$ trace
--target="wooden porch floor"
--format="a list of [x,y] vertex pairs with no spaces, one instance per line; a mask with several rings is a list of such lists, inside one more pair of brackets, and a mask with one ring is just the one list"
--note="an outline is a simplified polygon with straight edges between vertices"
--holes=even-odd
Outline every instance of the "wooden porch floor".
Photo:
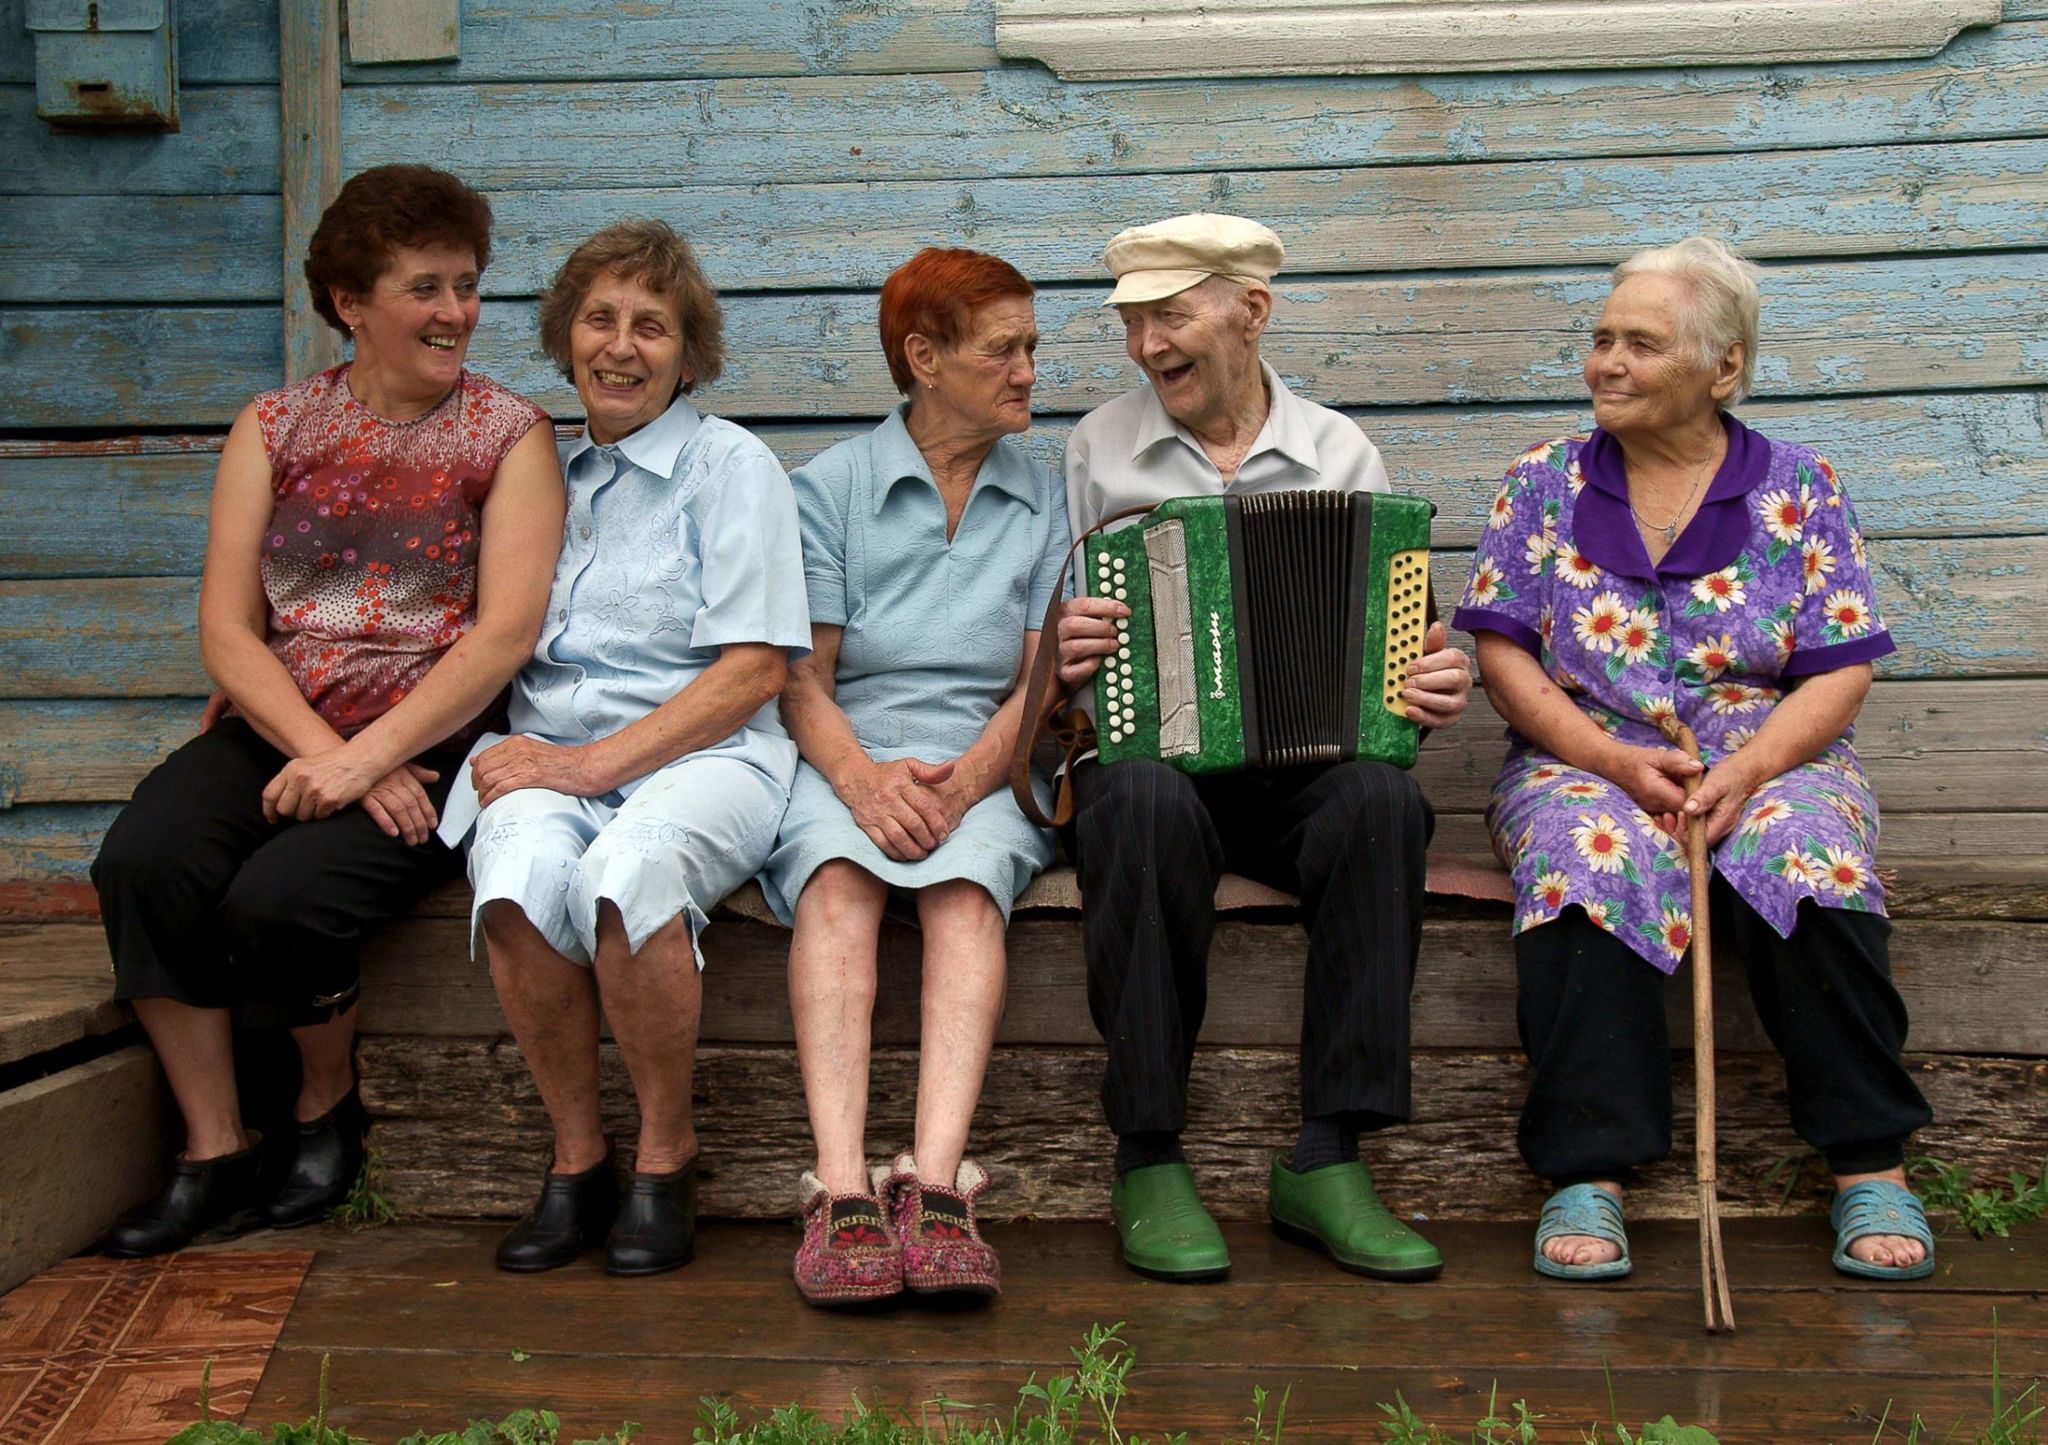
[[1990,1418],[1994,1315],[2007,1397],[2048,1371],[2048,1232],[2035,1227],[2011,1241],[1943,1238],[1935,1280],[1899,1288],[1851,1283],[1831,1271],[1819,1219],[1730,1221],[1726,1238],[1740,1332],[1716,1339],[1702,1332],[1691,1226],[1651,1222],[1635,1227],[1636,1276],[1616,1286],[1559,1287],[1532,1275],[1522,1225],[1441,1223],[1430,1230],[1450,1261],[1440,1281],[1400,1287],[1352,1278],[1252,1225],[1225,1226],[1236,1268],[1226,1283],[1167,1287],[1123,1271],[1107,1224],[1025,1224],[991,1229],[1006,1268],[1006,1295],[987,1309],[831,1315],[804,1306],[788,1280],[793,1226],[708,1224],[692,1267],[653,1281],[610,1280],[590,1261],[545,1277],[511,1277],[491,1268],[497,1225],[400,1225],[373,1232],[250,1237],[249,1246],[307,1245],[319,1250],[244,1421],[261,1427],[310,1415],[322,1355],[332,1355],[333,1421],[383,1444],[411,1430],[543,1404],[564,1417],[564,1439],[638,1420],[647,1442],[688,1441],[700,1394],[729,1396],[745,1414],[798,1400],[836,1419],[850,1395],[908,1413],[940,1395],[1008,1412],[1026,1375],[1059,1373],[1090,1323],[1120,1321],[1139,1361],[1119,1424],[1148,1433],[1183,1428],[1202,1441],[1240,1432],[1254,1384],[1289,1389],[1287,1440],[1379,1440],[1377,1404],[1401,1392],[1420,1415],[1463,1432],[1480,1417],[1496,1380],[1502,1406],[1520,1397],[1548,1418],[1543,1439],[1578,1440],[1576,1428],[1617,1418],[1631,1429],[1669,1413],[1729,1441],[1872,1441],[1889,1404],[1892,1440],[1916,1411],[1942,1440],[1959,1421],[1974,1430]]

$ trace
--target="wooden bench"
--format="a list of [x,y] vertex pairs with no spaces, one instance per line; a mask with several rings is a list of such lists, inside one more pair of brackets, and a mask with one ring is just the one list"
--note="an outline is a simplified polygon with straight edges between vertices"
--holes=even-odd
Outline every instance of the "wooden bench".
[[[467,889],[450,885],[372,942],[367,957],[359,1059],[391,1200],[404,1212],[433,1216],[510,1216],[525,1208],[546,1150],[546,1118],[482,966],[467,957]],[[2048,1064],[2040,1060],[2040,1003],[2048,984],[2048,864],[1892,860],[1895,972],[1913,1017],[1912,1065],[1938,1116],[1917,1147],[1984,1170],[2026,1167],[2048,1151]],[[1534,1211],[1542,1193],[1513,1150],[1524,1076],[1514,1031],[1514,983],[1504,902],[1432,896],[1414,1005],[1416,1121],[1367,1145],[1381,1186],[1403,1207],[1438,1219],[1516,1216]],[[1073,873],[1059,866],[1032,884],[1012,919],[1009,998],[974,1135],[974,1148],[999,1176],[998,1212],[1055,1217],[1100,1213],[1111,1141],[1097,1103],[1102,1051],[1087,1014]],[[787,938],[751,885],[726,903],[704,936],[706,999],[696,1087],[707,1212],[741,1216],[786,1215],[810,1145],[785,993]],[[1209,1009],[1191,1087],[1189,1149],[1218,1213],[1247,1218],[1263,1211],[1264,1155],[1293,1132],[1302,942],[1291,898],[1234,876],[1221,886]],[[1781,1070],[1749,1009],[1739,967],[1730,957],[1718,968],[1723,1200],[1730,1214],[1779,1212],[1802,1197],[1772,1171],[1802,1148],[1785,1121]],[[105,1004],[106,952],[97,923],[73,914],[0,929],[0,977],[15,994],[47,984],[74,1036],[119,1025],[118,1011]],[[893,922],[884,930],[869,1136],[878,1151],[907,1141],[916,1067],[918,937]],[[1631,1207],[1642,1218],[1690,1212],[1688,1068],[1680,1061],[1676,1161],[1650,1178]],[[1487,858],[1433,855],[1432,881],[1469,894],[1504,878]],[[615,1048],[604,1046],[605,1109],[615,1135],[631,1139],[631,1093]],[[1671,989],[1674,1039],[1686,1039],[1686,989]]]

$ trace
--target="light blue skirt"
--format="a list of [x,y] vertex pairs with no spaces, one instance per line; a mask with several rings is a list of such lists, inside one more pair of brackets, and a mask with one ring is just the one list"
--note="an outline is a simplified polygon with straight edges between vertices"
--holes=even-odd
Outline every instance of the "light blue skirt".
[[[824,777],[807,762],[800,762],[789,806],[776,844],[761,874],[764,895],[778,918],[786,924],[793,923],[796,901],[812,874],[827,861],[847,860],[893,887],[914,890],[938,883],[965,879],[980,885],[991,895],[1007,921],[1016,896],[1053,860],[1054,835],[1025,819],[1006,785],[971,807],[949,838],[922,861],[908,862],[888,858],[862,831]],[[1034,787],[1042,809],[1050,812],[1051,790],[1034,775]]]

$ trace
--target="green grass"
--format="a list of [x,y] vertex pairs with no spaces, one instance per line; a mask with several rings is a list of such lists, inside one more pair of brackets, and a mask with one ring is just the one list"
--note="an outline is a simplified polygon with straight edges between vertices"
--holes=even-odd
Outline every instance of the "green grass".
[[395,1222],[399,1217],[398,1212],[382,1191],[383,1171],[381,1153],[374,1143],[366,1146],[364,1163],[346,1198],[329,1212],[328,1221],[357,1231],[381,1227]]
[[[1125,1433],[1119,1421],[1136,1358],[1117,1325],[1095,1325],[1071,1352],[1074,1368],[1040,1382],[1035,1373],[1020,1388],[1006,1416],[983,1406],[938,1397],[901,1416],[878,1411],[854,1397],[836,1424],[798,1403],[744,1421],[730,1401],[702,1396],[691,1445],[1175,1445],[1188,1439],[1184,1432],[1149,1438]],[[1715,1437],[1700,1426],[1680,1424],[1669,1415],[1632,1431],[1619,1420],[1609,1377],[1609,1424],[1589,1427],[1553,1425],[1521,1399],[1501,1410],[1497,1389],[1490,1393],[1484,1417],[1468,1428],[1446,1428],[1417,1415],[1402,1395],[1378,1407],[1377,1438],[1385,1445],[1716,1445]],[[2044,1408],[2033,1380],[2008,1400],[2001,1371],[1994,1311],[1989,1423],[1980,1425],[1930,1423],[1916,1414],[1894,1423],[1888,1405],[1869,1445],[2041,1445]],[[627,1445],[641,1436],[634,1423],[594,1438],[562,1439],[559,1417],[545,1409],[525,1408],[495,1420],[478,1420],[458,1429],[414,1431],[395,1445]],[[323,1359],[316,1416],[299,1426],[275,1425],[268,1434],[211,1418],[206,1384],[201,1389],[201,1420],[172,1437],[166,1445],[372,1445],[328,1424],[328,1366]],[[1283,1445],[1288,1398],[1255,1386],[1239,1428],[1222,1437],[1233,1445]],[[1860,1436],[1828,1436],[1829,1445],[1860,1445]]]
[[[2004,1181],[1973,1184],[1967,1169],[1929,1155],[1918,1155],[1906,1161],[1907,1181],[1929,1212],[1950,1217],[1942,1232],[1959,1225],[1975,1237],[2008,1237],[2012,1228],[2048,1216],[2048,1158],[2031,1181],[2023,1170],[2013,1170]],[[1805,1149],[1786,1154],[1773,1165],[1764,1182],[1779,1187],[1779,1205],[1787,1208],[1802,1196],[1815,1211],[1824,1211],[1833,1198],[1833,1184],[1817,1151]]]

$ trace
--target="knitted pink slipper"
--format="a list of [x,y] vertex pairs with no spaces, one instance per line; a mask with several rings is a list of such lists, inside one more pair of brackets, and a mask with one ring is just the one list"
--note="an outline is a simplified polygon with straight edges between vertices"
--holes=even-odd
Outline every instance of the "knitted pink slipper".
[[861,1194],[832,1194],[812,1172],[806,1170],[801,1181],[803,1239],[794,1259],[794,1280],[802,1296],[808,1303],[827,1308],[884,1299],[898,1294],[904,1289],[902,1253],[883,1206],[874,1196]]
[[985,1170],[973,1159],[962,1159],[953,1188],[922,1184],[912,1155],[906,1152],[897,1157],[892,1171],[876,1165],[873,1174],[877,1195],[884,1203],[901,1246],[903,1287],[915,1293],[990,1296],[1000,1295],[1001,1268],[996,1252],[980,1235],[973,1205],[990,1184]]

